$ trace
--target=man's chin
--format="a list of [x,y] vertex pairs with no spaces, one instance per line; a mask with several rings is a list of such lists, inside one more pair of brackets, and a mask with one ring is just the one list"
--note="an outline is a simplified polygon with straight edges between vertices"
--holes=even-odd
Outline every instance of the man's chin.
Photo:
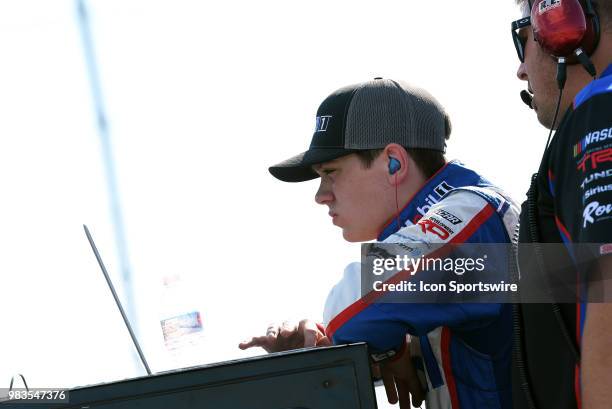
[[348,238],[345,236],[344,235],[344,239],[348,242],[355,243],[362,242],[365,240],[361,240],[353,238]]
[[568,107],[561,106],[555,123],[553,124],[555,110],[555,106],[548,107],[548,109],[544,109],[536,104],[534,104],[534,109],[536,113],[539,123],[543,126],[548,129],[556,129],[558,126],[565,109]]
[[355,239],[352,234],[345,229],[343,229],[342,233],[344,240],[345,240],[349,242],[354,242],[359,241]]
[[547,129],[549,129],[550,130],[553,126],[552,120],[554,119],[548,116],[542,116],[538,115],[538,120],[541,125]]

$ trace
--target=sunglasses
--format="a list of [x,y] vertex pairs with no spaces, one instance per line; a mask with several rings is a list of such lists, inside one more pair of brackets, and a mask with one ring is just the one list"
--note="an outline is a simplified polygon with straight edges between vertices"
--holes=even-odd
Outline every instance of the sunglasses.
[[526,37],[520,35],[519,33],[521,28],[531,25],[530,17],[528,16],[515,21],[511,22],[511,31],[514,44],[519,60],[523,63],[524,61],[525,53]]

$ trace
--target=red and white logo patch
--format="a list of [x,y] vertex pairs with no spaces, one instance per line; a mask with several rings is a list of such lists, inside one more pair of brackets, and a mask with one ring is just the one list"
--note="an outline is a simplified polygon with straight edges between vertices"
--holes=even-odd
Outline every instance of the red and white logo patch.
[[448,227],[436,220],[430,217],[425,219],[421,219],[417,224],[421,227],[422,232],[425,234],[428,232],[432,233],[441,238],[439,239],[445,240],[449,237],[452,232]]
[[612,243],[608,243],[600,246],[600,255],[604,255],[611,254],[612,252]]

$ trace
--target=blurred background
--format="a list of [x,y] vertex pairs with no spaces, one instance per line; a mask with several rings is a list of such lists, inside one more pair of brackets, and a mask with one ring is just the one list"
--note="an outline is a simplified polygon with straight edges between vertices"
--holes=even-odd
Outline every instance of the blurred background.
[[519,91],[527,87],[515,77],[518,61],[510,36],[510,22],[520,16],[513,1],[485,2],[386,0],[281,1],[109,0],[3,0],[0,4],[0,253],[0,387],[6,387],[14,374],[23,373],[31,387],[69,387],[113,381],[145,374],[81,227],[87,223],[133,322],[151,369],[156,372],[181,366],[165,345],[160,321],[169,316],[168,276],[189,290],[180,298],[201,316],[198,353],[191,356],[191,364],[203,364],[261,354],[262,350],[239,351],[238,342],[263,333],[270,322],[305,318],[320,320],[327,292],[340,277],[345,265],[359,257],[359,245],[343,242],[340,230],[331,224],[326,208],[314,204],[317,181],[295,184],[280,183],[269,175],[267,167],[306,149],[312,134],[317,105],[338,87],[379,76],[406,80],[428,89],[448,109],[454,126],[447,154],[481,171],[522,201],[532,172],[536,170],[548,133],[519,99]]

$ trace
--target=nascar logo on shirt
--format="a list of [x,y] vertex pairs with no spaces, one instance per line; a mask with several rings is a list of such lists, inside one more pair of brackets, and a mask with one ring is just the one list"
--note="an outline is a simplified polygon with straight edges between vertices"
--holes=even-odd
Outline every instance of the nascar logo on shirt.
[[601,204],[596,201],[588,204],[585,208],[583,212],[583,228],[586,228],[588,224],[594,224],[602,220],[608,219],[612,217],[612,204]]
[[608,140],[612,140],[612,127],[608,128],[605,128],[595,131],[589,133],[578,142],[573,148],[573,156],[575,157],[584,152],[587,148],[590,145],[597,142],[602,142]]

